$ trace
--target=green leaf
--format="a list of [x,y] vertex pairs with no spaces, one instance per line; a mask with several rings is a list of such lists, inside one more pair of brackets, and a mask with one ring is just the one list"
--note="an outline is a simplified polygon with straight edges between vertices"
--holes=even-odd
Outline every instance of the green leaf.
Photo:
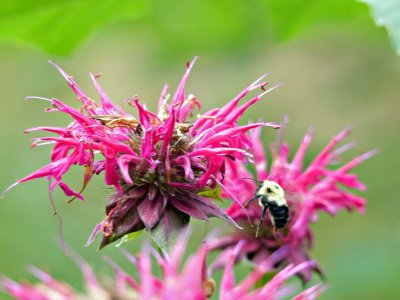
[[[213,0],[169,1],[152,0],[152,10],[147,20],[163,49],[163,58],[168,53],[172,58],[183,52],[187,55],[202,54],[209,52],[219,52],[225,55],[230,55],[248,50],[253,51],[255,46],[266,46],[296,38],[306,32],[318,31],[319,36],[321,36],[321,25],[331,24],[338,25],[359,27],[369,23],[365,7],[360,3],[350,0],[262,0],[221,0],[217,1]],[[327,34],[323,32],[323,37]]]
[[[262,39],[266,38],[261,33],[263,29],[267,27],[267,23],[265,17],[265,1],[221,0],[201,0],[175,1],[153,0],[150,21],[155,33],[163,46],[167,48],[173,56],[177,52],[194,53],[201,54],[210,51],[223,51],[224,55],[233,53],[247,47],[252,47],[249,41]],[[228,53],[225,49],[229,49]]]
[[167,206],[159,222],[151,231],[151,236],[158,246],[159,248],[168,253],[172,250],[174,246],[177,241],[181,236],[184,230],[186,229],[189,222],[189,216],[171,207]]
[[261,288],[265,286],[277,273],[276,271],[270,271],[266,273],[257,281],[256,286],[257,288]]
[[216,185],[216,187],[212,189],[210,188],[208,188],[202,191],[197,193],[199,195],[207,198],[214,199],[218,200],[223,201],[222,196],[221,198],[222,190],[222,189],[220,185]]
[[373,18],[377,26],[382,26],[386,28],[388,32],[390,38],[398,55],[400,55],[400,0],[358,0],[368,5],[371,9]]
[[133,232],[125,235],[121,238],[115,246],[117,248],[126,243],[133,240],[137,239],[143,232],[143,230],[141,230],[139,231]]
[[106,24],[122,20],[129,20],[136,19],[145,15],[148,13],[148,4],[147,0],[72,0],[68,1],[56,0],[44,0],[32,1],[24,0],[20,1],[8,0],[3,0],[0,6],[0,41],[6,41],[21,44],[31,44],[43,49],[50,53],[58,55],[64,55],[69,53],[88,36],[97,29],[105,26]]
[[352,17],[362,11],[359,4],[353,1],[345,0],[309,0],[305,1],[301,0],[270,0],[266,1],[267,6],[267,20],[270,24],[273,38],[276,41],[285,41],[298,35],[309,29],[318,28],[321,24],[325,24],[330,22],[334,22],[350,20]]

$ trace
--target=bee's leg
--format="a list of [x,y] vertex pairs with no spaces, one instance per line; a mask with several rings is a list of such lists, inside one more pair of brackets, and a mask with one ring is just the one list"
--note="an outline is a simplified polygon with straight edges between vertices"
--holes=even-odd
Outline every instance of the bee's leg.
[[268,205],[266,205],[268,204],[264,205],[261,216],[260,221],[258,225],[256,231],[256,236],[255,234],[256,239],[258,237],[259,229],[261,226],[265,218],[266,213],[268,209]]
[[245,207],[250,204],[255,200],[262,196],[263,195],[260,195],[256,194],[255,196],[246,202],[245,203],[243,206]]
[[279,240],[278,236],[276,234],[277,228],[274,226],[273,225],[272,232],[272,233],[275,239],[278,240]]

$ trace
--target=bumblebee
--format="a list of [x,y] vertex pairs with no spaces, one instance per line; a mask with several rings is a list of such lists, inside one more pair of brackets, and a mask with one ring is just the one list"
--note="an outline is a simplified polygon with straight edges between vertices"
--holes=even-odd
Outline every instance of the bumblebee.
[[289,220],[289,211],[287,203],[285,197],[285,193],[281,186],[277,183],[273,181],[266,180],[259,183],[259,187],[255,194],[255,196],[248,201],[245,205],[246,206],[253,202],[254,200],[258,199],[259,204],[262,208],[261,218],[256,231],[256,237],[258,237],[259,229],[263,222],[268,211],[273,228],[273,232],[275,233],[276,229],[280,229],[286,226]]

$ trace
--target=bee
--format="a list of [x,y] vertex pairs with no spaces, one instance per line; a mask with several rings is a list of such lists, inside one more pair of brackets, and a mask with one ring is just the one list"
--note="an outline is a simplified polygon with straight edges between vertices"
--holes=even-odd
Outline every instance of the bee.
[[277,183],[273,181],[266,180],[262,182],[255,180],[259,184],[259,188],[256,191],[254,197],[247,201],[245,207],[251,203],[255,200],[258,199],[259,204],[262,208],[261,218],[256,230],[256,237],[258,237],[259,230],[265,218],[266,213],[268,211],[273,228],[273,233],[275,234],[276,229],[280,229],[286,226],[289,220],[289,211],[287,203],[285,197],[285,193],[281,186]]

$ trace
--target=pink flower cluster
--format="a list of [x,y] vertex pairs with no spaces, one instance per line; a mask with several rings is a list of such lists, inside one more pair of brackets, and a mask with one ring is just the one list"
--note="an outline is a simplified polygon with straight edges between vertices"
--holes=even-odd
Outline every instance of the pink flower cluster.
[[[119,299],[202,300],[218,294],[218,300],[276,300],[284,298],[295,293],[294,299],[314,299],[326,288],[320,284],[315,285],[301,292],[296,292],[294,286],[287,284],[287,280],[315,263],[311,261],[297,265],[290,265],[275,275],[266,283],[260,285],[260,280],[272,270],[271,261],[267,260],[259,264],[246,278],[239,282],[235,281],[234,262],[242,247],[242,242],[229,252],[229,257],[224,267],[219,294],[216,290],[216,284],[207,270],[206,262],[209,251],[209,246],[206,241],[182,266],[182,257],[185,251],[187,240],[186,236],[181,236],[180,240],[174,247],[170,254],[160,255],[156,249],[145,246],[139,256],[135,257],[124,251],[127,258],[138,270],[138,280],[130,275],[112,261],[108,260],[115,271],[115,278],[109,281],[108,285],[98,281],[91,267],[79,258],[77,260],[84,276],[85,292],[78,292],[66,283],[60,282],[55,279],[49,274],[36,268],[31,268],[31,272],[41,281],[35,284],[25,283],[18,283],[8,278],[2,279],[1,284],[8,294],[18,300],[85,299],[100,300]],[[161,271],[161,276],[153,275],[152,256],[156,260],[157,266]]]
[[[35,139],[32,145],[52,144],[51,163],[19,180],[16,185],[39,177],[51,181],[50,190],[58,186],[73,200],[77,198],[84,199],[81,193],[94,174],[104,173],[105,184],[115,188],[116,193],[106,207],[106,217],[95,228],[87,243],[91,243],[98,232],[102,233],[101,248],[130,233],[145,229],[153,234],[160,246],[164,245],[169,246],[173,241],[165,240],[174,232],[178,233],[189,223],[189,217],[206,220],[210,217],[218,217],[235,224],[233,220],[221,209],[200,193],[212,189],[224,181],[226,161],[246,161],[253,144],[245,134],[248,130],[263,126],[278,127],[278,124],[261,122],[242,126],[238,126],[238,121],[246,110],[276,86],[266,90],[265,74],[221,108],[216,108],[196,117],[192,116],[195,110],[200,108],[200,104],[194,95],[187,95],[184,90],[189,73],[196,59],[192,63],[188,63],[186,72],[169,104],[168,86],[164,87],[159,100],[157,113],[153,113],[140,103],[137,97],[128,101],[128,105],[136,108],[138,118],[132,115],[113,103],[99,85],[95,76],[91,75],[93,83],[99,94],[101,101],[100,105],[86,95],[72,78],[58,66],[54,65],[64,77],[77,96],[81,104],[81,108],[74,108],[55,98],[49,100],[52,106],[48,111],[68,114],[74,121],[66,127],[37,127],[29,129],[25,132],[40,130],[56,134]],[[82,190],[78,192],[69,187],[62,179],[73,165],[81,166],[84,170],[84,177]],[[249,92],[262,88],[262,93],[241,105],[238,104]]]
[[[305,155],[312,139],[312,131],[307,133],[292,159],[289,159],[290,152],[287,144],[283,142],[283,132],[286,126],[285,120],[280,130],[278,142],[270,146],[272,159],[270,167],[267,166],[267,154],[264,150],[259,128],[251,131],[251,139],[253,143],[254,167],[258,181],[270,180],[277,183],[284,189],[290,214],[289,224],[280,232],[275,233],[270,218],[266,219],[260,230],[260,238],[255,237],[253,225],[259,223],[261,212],[261,208],[255,201],[245,210],[237,203],[232,204],[227,211],[228,215],[246,229],[238,230],[217,240],[213,248],[226,249],[233,247],[240,241],[244,243],[242,256],[247,257],[256,262],[264,260],[278,249],[285,252],[281,261],[276,261],[277,265],[299,263],[309,260],[308,251],[313,246],[313,236],[310,225],[318,220],[318,212],[324,212],[334,216],[341,210],[364,212],[366,200],[350,192],[351,189],[365,190],[365,186],[357,178],[355,174],[350,173],[352,169],[376,153],[371,151],[357,157],[345,164],[336,168],[330,167],[340,161],[340,154],[350,149],[353,144],[347,144],[341,147],[336,147],[350,132],[349,127],[331,139],[327,146],[306,166],[304,162]],[[243,204],[253,197],[258,185],[253,180],[246,180],[242,178],[252,178],[252,174],[246,169],[246,165],[238,161],[231,161],[227,164],[225,185]],[[300,274],[305,282],[311,280],[311,269],[304,269]],[[312,268],[321,274],[320,268],[316,265]]]

